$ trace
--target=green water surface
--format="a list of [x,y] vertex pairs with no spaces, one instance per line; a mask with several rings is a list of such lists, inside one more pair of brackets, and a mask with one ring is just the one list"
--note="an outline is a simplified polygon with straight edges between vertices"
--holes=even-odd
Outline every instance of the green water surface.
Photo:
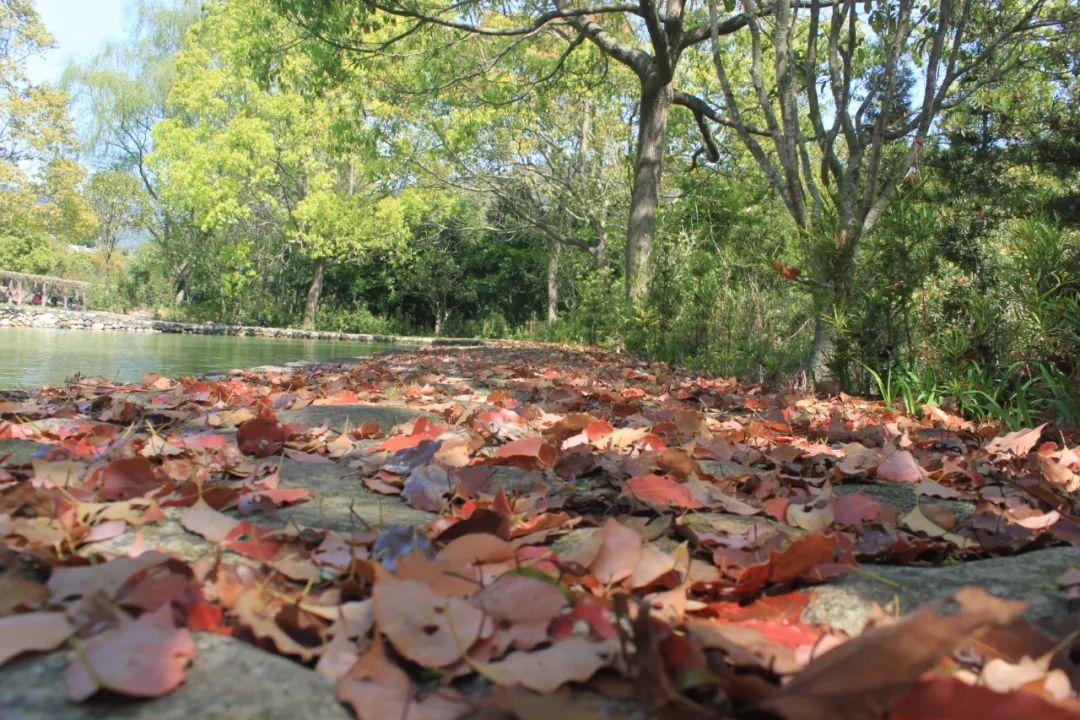
[[393,347],[358,342],[153,333],[101,332],[78,330],[0,327],[0,389],[29,388],[58,384],[77,373],[87,376],[99,376],[120,381],[135,381],[152,372],[167,375],[211,373],[262,365],[282,365],[294,361],[316,361],[369,355]]

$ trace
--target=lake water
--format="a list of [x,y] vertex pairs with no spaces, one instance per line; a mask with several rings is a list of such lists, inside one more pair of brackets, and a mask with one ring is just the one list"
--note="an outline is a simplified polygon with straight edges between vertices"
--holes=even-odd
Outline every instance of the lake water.
[[152,372],[168,375],[211,373],[262,365],[281,365],[293,361],[316,361],[368,355],[393,346],[340,341],[153,333],[103,332],[77,330],[0,327],[0,389],[31,388],[47,384],[56,385],[77,373],[122,381],[135,381]]

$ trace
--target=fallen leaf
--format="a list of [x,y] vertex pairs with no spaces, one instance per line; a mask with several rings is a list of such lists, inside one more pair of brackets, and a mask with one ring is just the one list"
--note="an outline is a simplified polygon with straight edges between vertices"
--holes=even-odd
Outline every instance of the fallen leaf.
[[940,659],[968,641],[983,628],[1010,622],[1024,610],[1025,603],[996,599],[977,587],[964,587],[954,597],[961,610],[953,615],[940,616],[930,608],[925,608],[895,624],[875,627],[813,661],[787,684],[761,703],[761,707],[788,720],[830,720],[834,718],[875,718],[898,700]]
[[0,665],[24,652],[50,650],[64,642],[75,630],[63,612],[40,611],[13,615],[0,618]]
[[553,466],[557,458],[557,453],[554,447],[546,443],[542,436],[536,436],[519,439],[505,444],[499,447],[495,454],[495,458],[511,464],[537,469],[543,469]]
[[835,538],[819,533],[815,533],[796,540],[783,550],[770,552],[769,560],[744,568],[740,574],[735,591],[741,597],[751,597],[761,591],[768,582],[786,583],[801,579],[818,580],[824,579],[814,575],[815,568],[819,565],[832,562],[836,554],[837,544]]
[[930,503],[920,503],[919,508],[925,517],[929,519],[932,523],[942,528],[947,531],[953,530],[957,523],[957,518],[954,512],[948,507],[942,504]]
[[484,588],[473,597],[472,604],[496,620],[527,623],[547,622],[560,613],[567,603],[567,599],[561,590],[552,583],[519,573],[512,572],[503,575],[490,585]]
[[[44,583],[24,574],[14,562],[11,566],[0,572],[0,617],[19,609],[30,609],[39,607],[49,598],[50,592]],[[4,529],[0,526],[0,535]]]
[[599,550],[589,566],[599,582],[606,585],[612,584],[628,578],[633,572],[642,554],[642,538],[638,533],[622,525],[613,519],[609,519],[593,536],[599,540]]
[[484,614],[467,602],[458,598],[448,598],[438,595],[422,582],[398,579],[387,573],[380,573],[373,590],[374,615],[377,626],[400,654],[425,667],[442,667],[457,661],[480,637],[485,624]]
[[804,504],[789,504],[785,513],[785,518],[790,525],[800,528],[809,532],[820,532],[831,526],[836,519],[836,501],[833,496],[831,487],[826,483],[824,490]]
[[[1044,679],[1052,672],[1056,674],[1065,675],[1060,669],[1050,670],[1051,654],[1046,654],[1042,658],[1034,659],[1025,656],[1015,663],[1011,663],[1001,658],[994,658],[986,662],[982,669],[979,678],[982,684],[995,692],[1004,693],[1011,692],[1022,688],[1029,683]],[[1064,677],[1066,685],[1070,682]]]
[[689,477],[685,484],[691,495],[701,506],[721,509],[729,513],[745,516],[757,515],[763,511],[759,508],[755,507],[724,491],[714,483],[701,480],[696,477]]
[[468,712],[470,708],[452,688],[442,688],[425,696],[419,696],[418,690],[405,672],[388,660],[381,639],[377,637],[372,645],[339,681],[336,687],[337,697],[351,707],[359,720],[454,720]]
[[96,565],[80,567],[60,567],[55,569],[49,578],[48,587],[52,592],[52,602],[63,602],[92,595],[100,591],[107,597],[112,598],[115,594],[132,576],[141,571],[168,561],[169,555],[151,550],[136,557],[121,557]]
[[260,458],[267,457],[280,452],[287,437],[285,429],[277,421],[266,418],[256,418],[243,422],[237,429],[236,438],[240,450],[245,454]]
[[283,608],[275,598],[270,598],[259,588],[251,588],[243,593],[233,606],[233,611],[240,623],[248,628],[256,637],[268,640],[282,653],[295,656],[306,663],[321,653],[323,647],[307,645],[299,642],[277,622],[277,617]]
[[956,678],[937,677],[920,683],[894,705],[889,713],[890,720],[977,720],[981,719],[1006,720],[1076,720],[1077,707],[1069,709],[1060,707],[1033,693],[1023,692],[999,693],[984,687],[969,685]]
[[113,501],[120,501],[142,496],[159,488],[164,480],[157,472],[152,464],[145,457],[134,457],[114,461],[96,469],[87,480],[87,487],[100,488],[100,494],[103,498]]
[[1046,425],[1045,423],[1033,429],[1023,429],[993,438],[986,446],[986,451],[1000,455],[1011,455],[1018,458],[1026,457],[1038,442]]
[[575,632],[575,625],[579,623],[583,624],[589,634],[604,640],[610,640],[617,637],[617,633],[611,619],[609,611],[598,603],[594,598],[586,596],[579,599],[569,613],[556,618],[551,627],[551,636],[559,639],[569,637]]
[[844,456],[837,464],[837,468],[845,475],[859,475],[866,472],[879,461],[881,454],[877,448],[869,448],[859,443],[848,443],[842,445]]
[[191,633],[187,629],[174,627],[172,607],[165,605],[154,612],[146,613],[136,620],[123,622],[119,627],[105,631],[91,638],[74,653],[67,672],[68,697],[75,702],[84,701],[100,689],[137,697],[157,697],[167,694],[184,682],[186,675],[184,670],[194,655],[195,649]]
[[1013,523],[1030,530],[1039,531],[1047,529],[1056,523],[1061,519],[1061,515],[1057,510],[1053,510],[1047,513],[1031,515],[1021,518],[1014,516],[1010,518]]
[[871,495],[856,492],[836,497],[834,513],[837,525],[855,526],[865,523],[872,522],[877,519],[881,511],[881,505]]
[[519,688],[495,688],[492,693],[492,698],[498,707],[506,709],[516,720],[549,720],[554,717],[563,720],[595,720],[604,714],[604,700],[599,697],[582,697],[580,693],[567,690],[551,694],[539,694]]
[[[918,505],[900,519],[900,524],[912,531],[924,534],[932,538],[944,539],[962,549],[978,547],[978,543],[968,538],[951,532],[946,528],[940,525],[924,513],[922,507]],[[930,511],[936,515],[940,515],[940,519],[952,518],[951,510],[944,509]]]
[[648,586],[669,573],[676,568],[675,557],[661,550],[652,543],[643,545],[640,558],[627,582],[628,586],[635,589]]
[[661,508],[672,507],[682,509],[692,509],[702,507],[701,503],[694,499],[686,486],[675,481],[668,477],[649,474],[630,478],[624,485],[622,494]]
[[947,487],[928,477],[924,477],[920,482],[917,490],[918,494],[930,496],[945,499],[957,499],[962,496],[959,492],[951,488]]
[[551,693],[570,681],[582,682],[589,679],[600,669],[610,664],[617,654],[619,646],[615,640],[598,641],[577,637],[570,637],[542,650],[527,652],[513,652],[501,661],[483,665],[483,675],[499,685],[508,686],[518,685],[540,693]]
[[[797,659],[795,648],[799,646],[777,642],[769,638],[754,626],[732,624],[696,618],[687,621],[687,631],[703,648],[711,650],[722,650],[732,664],[741,667],[756,667],[787,676],[806,666],[806,660]],[[817,635],[803,633],[807,641],[800,644],[811,645],[818,639]]]
[[418,509],[433,512],[438,511],[443,503],[443,498],[454,490],[454,486],[446,469],[433,464],[428,464],[416,468],[411,471],[402,489],[401,495],[410,505]]
[[1080,598],[1080,568],[1072,567],[1055,580],[1069,598]]
[[925,476],[925,472],[919,465],[908,450],[896,450],[887,456],[878,466],[876,470],[876,476],[884,480],[894,482],[917,483]]
[[240,522],[214,509],[200,498],[197,502],[184,511],[180,518],[181,525],[188,531],[201,536],[214,543],[222,543],[230,534]]

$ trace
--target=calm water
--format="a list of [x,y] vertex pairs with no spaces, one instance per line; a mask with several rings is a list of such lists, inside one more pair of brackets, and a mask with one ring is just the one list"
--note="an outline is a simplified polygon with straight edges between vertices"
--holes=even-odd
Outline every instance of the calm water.
[[391,346],[350,342],[244,337],[143,333],[0,327],[0,389],[25,388],[60,383],[77,372],[87,376],[95,375],[122,381],[135,381],[152,372],[168,375],[208,373],[261,365],[279,365],[298,360],[312,361],[368,355]]

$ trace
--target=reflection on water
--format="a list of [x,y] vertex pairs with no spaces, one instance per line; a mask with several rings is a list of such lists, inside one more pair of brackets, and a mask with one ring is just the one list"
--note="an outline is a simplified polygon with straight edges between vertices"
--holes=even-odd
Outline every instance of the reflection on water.
[[124,381],[138,380],[150,372],[172,375],[220,372],[234,368],[264,365],[279,365],[298,360],[313,361],[365,355],[391,347],[356,342],[194,335],[0,327],[0,388],[30,388],[48,384],[58,384],[76,373]]

